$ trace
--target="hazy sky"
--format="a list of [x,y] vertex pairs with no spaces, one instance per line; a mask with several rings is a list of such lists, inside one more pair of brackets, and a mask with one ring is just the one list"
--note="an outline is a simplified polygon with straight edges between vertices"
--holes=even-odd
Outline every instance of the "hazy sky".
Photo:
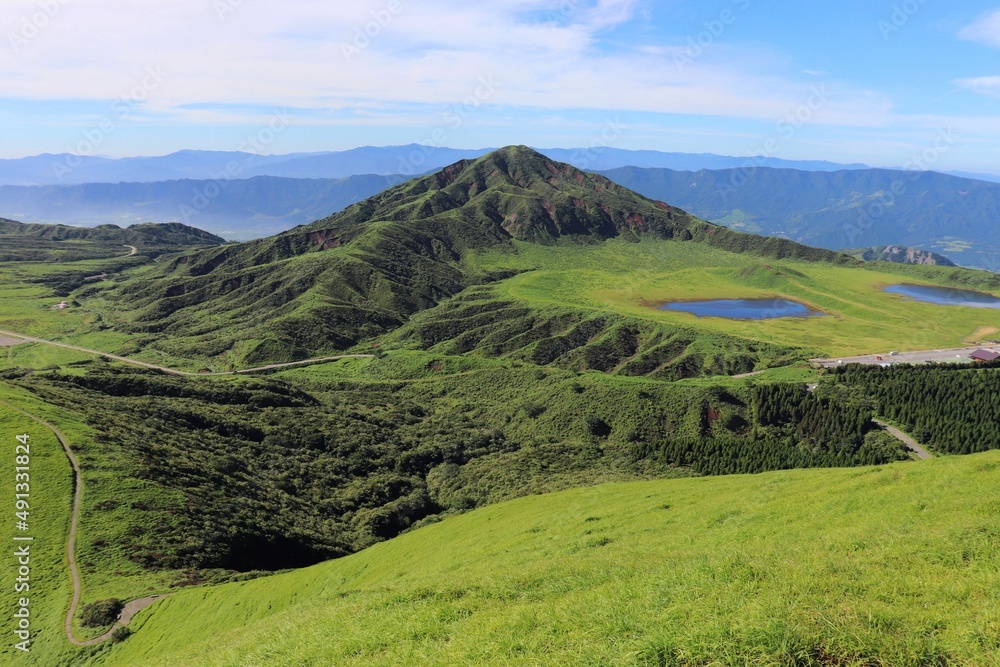
[[620,148],[822,159],[896,167],[930,156],[928,167],[1000,173],[1000,0],[950,3],[927,0],[848,0],[790,3],[759,0],[495,0],[479,3],[438,0],[160,0],[4,0],[0,17],[0,157],[17,157],[44,152],[114,155],[161,154],[186,148],[284,153],[418,142],[469,148],[521,143],[542,147],[577,147],[606,142]]

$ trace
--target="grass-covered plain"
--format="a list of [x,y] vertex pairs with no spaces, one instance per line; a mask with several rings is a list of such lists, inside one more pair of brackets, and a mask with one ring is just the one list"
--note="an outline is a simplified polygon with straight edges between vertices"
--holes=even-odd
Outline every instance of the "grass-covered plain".
[[[958,346],[977,331],[1000,327],[1000,310],[929,305],[884,292],[884,286],[906,282],[963,286],[996,291],[986,273],[941,267],[912,267],[882,263],[862,268],[814,262],[765,259],[697,244],[668,241],[629,242],[610,240],[591,245],[561,244],[550,247],[516,241],[516,251],[467,255],[465,262],[478,271],[522,271],[517,275],[491,286],[496,298],[525,306],[542,314],[554,308],[572,309],[586,316],[613,314],[678,327],[709,337],[723,335],[801,350],[801,357],[850,355],[894,349],[911,350]],[[190,370],[206,367],[223,371],[238,362],[235,352],[261,343],[253,336],[215,360],[180,357],[166,336],[131,335],[103,327],[107,304],[100,298],[83,298],[79,307],[61,311],[50,308],[60,300],[50,289],[34,281],[44,276],[44,268],[24,265],[3,269],[1,328]],[[825,314],[821,317],[747,321],[695,317],[689,314],[657,310],[656,305],[667,301],[719,298],[785,298],[801,302]],[[79,353],[23,348],[2,351],[0,364],[35,368],[81,360]]]
[[[492,270],[517,269],[526,271],[496,286],[499,295],[537,305],[577,306],[657,320],[708,332],[716,332],[799,348],[823,356],[869,353],[889,348],[914,350],[963,345],[963,340],[981,327],[1000,325],[1000,310],[950,307],[915,302],[882,291],[888,285],[909,282],[958,285],[997,290],[995,277],[986,273],[934,267],[913,267],[882,263],[861,268],[823,263],[767,259],[752,255],[733,253],[699,244],[668,242],[628,243],[612,239],[599,245],[543,247],[525,243],[517,243],[517,254],[497,253],[481,257],[479,261]],[[824,313],[824,317],[739,321],[717,318],[700,318],[684,313],[657,311],[656,304],[674,300],[732,299],[737,298],[785,298],[798,301]]]
[[989,454],[852,470],[792,471],[753,476],[614,484],[516,500],[431,525],[349,557],[275,577],[177,593],[138,618],[136,635],[94,657],[92,665],[270,665],[770,665],[1000,665],[1000,532],[997,528],[1000,454]]

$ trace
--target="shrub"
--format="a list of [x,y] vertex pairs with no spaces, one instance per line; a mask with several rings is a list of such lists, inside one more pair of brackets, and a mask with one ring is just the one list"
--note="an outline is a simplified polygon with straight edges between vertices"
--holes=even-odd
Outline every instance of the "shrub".
[[611,426],[601,419],[595,416],[591,415],[585,419],[587,428],[590,434],[597,437],[607,437],[611,434],[612,430]]
[[124,626],[120,626],[114,630],[111,636],[111,640],[115,643],[119,643],[123,641],[129,637],[132,633],[128,627]]
[[121,600],[112,598],[86,605],[83,611],[82,618],[82,624],[86,627],[104,627],[113,624],[124,607],[124,603]]

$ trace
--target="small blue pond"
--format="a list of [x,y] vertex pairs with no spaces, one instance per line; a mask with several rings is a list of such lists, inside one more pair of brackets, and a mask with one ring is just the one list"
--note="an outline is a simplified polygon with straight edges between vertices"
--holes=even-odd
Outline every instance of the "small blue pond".
[[803,304],[792,301],[780,299],[754,299],[744,300],[719,300],[684,302],[672,302],[658,306],[661,310],[678,311],[690,313],[700,317],[718,317],[731,319],[756,320],[790,317],[809,317],[823,314],[812,310]]
[[889,287],[884,291],[902,295],[915,300],[941,305],[952,305],[983,308],[1000,308],[1000,299],[990,294],[971,290],[943,287],[902,284]]

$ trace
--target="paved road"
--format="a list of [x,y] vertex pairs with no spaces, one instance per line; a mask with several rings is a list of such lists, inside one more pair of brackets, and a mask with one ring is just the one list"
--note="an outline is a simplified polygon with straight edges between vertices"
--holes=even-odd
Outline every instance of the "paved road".
[[976,347],[950,348],[907,352],[901,352],[894,356],[890,356],[888,352],[851,357],[839,357],[827,359],[813,359],[812,362],[825,367],[834,367],[844,364],[856,363],[870,365],[883,364],[939,362],[954,363],[970,363],[969,355],[979,349],[994,349],[999,346],[978,346]]
[[932,455],[921,446],[912,438],[898,429],[877,419],[873,421],[902,442],[910,449],[917,454],[918,457],[923,460],[931,459]]
[[15,338],[26,343],[38,343],[105,357],[128,364],[161,371],[172,375],[183,376],[222,376],[236,374],[245,374],[264,371],[334,361],[347,358],[373,358],[375,355],[365,354],[351,354],[309,359],[300,361],[272,364],[254,368],[223,372],[197,372],[183,371],[91,349],[27,336],[13,332],[0,330],[0,335]]

